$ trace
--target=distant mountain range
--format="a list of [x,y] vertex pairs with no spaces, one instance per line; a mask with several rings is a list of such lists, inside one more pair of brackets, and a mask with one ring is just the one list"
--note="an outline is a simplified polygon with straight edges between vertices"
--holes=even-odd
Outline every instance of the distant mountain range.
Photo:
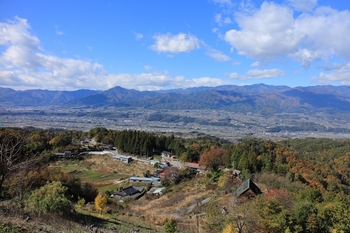
[[113,106],[118,107],[142,107],[150,109],[186,110],[195,109],[219,109],[244,113],[247,112],[264,114],[265,115],[274,114],[280,112],[304,112],[323,111],[328,113],[337,112],[346,112],[350,113],[350,86],[330,86],[328,85],[292,88],[287,86],[275,86],[260,84],[245,86],[230,85],[214,87],[202,87],[194,88],[157,91],[139,91],[117,87],[104,91],[85,90],[67,91],[32,90],[18,91],[7,88],[0,88],[0,107],[13,106],[25,106],[29,107],[50,106],[83,107]]

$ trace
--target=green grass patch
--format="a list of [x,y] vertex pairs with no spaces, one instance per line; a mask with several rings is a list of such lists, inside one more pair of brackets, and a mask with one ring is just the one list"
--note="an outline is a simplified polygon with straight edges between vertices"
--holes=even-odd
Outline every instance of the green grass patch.
[[102,193],[105,193],[106,191],[115,192],[118,188],[122,186],[124,187],[122,183],[120,184],[113,184],[109,185],[97,186],[98,191]]
[[6,224],[0,221],[0,233],[19,233],[21,232],[19,228],[15,226],[12,226],[8,224]]
[[84,181],[89,181],[95,183],[105,182],[108,181],[112,181],[114,182],[119,180],[125,177],[129,177],[124,174],[115,174],[117,173],[103,174],[98,172],[90,171],[83,171],[85,172],[80,172],[76,174],[73,174],[80,178]]
[[140,221],[140,219],[136,217],[131,216],[127,214],[121,213],[116,213],[110,214],[102,213],[102,214],[95,211],[90,211],[82,209],[76,209],[77,212],[84,215],[89,216],[91,216],[97,219],[100,219],[103,226],[103,227],[110,228],[118,230],[118,232],[130,232],[132,229],[139,228],[141,229],[141,232],[145,232],[149,230],[150,228],[149,224],[143,221]]

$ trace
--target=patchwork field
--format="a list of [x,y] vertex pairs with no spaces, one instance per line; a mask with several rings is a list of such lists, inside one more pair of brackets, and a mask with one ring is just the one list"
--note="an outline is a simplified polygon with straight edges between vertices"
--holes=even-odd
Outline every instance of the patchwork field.
[[[120,187],[126,187],[129,183],[129,176],[143,176],[143,173],[148,170],[153,174],[154,168],[152,165],[136,161],[132,161],[131,163],[127,164],[123,162],[115,160],[109,155],[86,155],[83,160],[64,159],[54,162],[49,166],[55,167],[59,167],[62,171],[67,173],[72,174],[78,177],[83,181],[88,181],[96,185],[99,191],[103,193],[108,190],[109,191],[113,191]],[[144,185],[140,183],[140,186]]]

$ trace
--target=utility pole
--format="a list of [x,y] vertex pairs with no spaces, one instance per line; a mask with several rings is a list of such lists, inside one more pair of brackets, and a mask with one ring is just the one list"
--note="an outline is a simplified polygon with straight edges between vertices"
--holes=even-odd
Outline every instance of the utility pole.
[[197,179],[196,184],[196,205],[199,206],[198,195],[198,188],[199,184]]
[[195,215],[196,219],[196,232],[199,233],[199,217],[205,215],[205,213],[200,213]]

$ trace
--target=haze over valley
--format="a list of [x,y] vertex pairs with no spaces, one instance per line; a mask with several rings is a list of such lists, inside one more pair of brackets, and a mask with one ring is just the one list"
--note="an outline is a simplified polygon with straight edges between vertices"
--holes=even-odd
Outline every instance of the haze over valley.
[[350,124],[348,120],[350,113],[350,86],[321,86],[292,88],[285,86],[271,86],[258,84],[247,86],[227,86],[194,88],[163,91],[149,91],[143,92],[116,87],[105,91],[97,91],[81,90],[70,92],[37,90],[19,91],[4,88],[0,89],[0,101],[1,105],[0,122],[7,127],[25,127],[71,129],[87,131],[95,127],[101,126],[109,129],[124,130],[128,129],[146,131],[159,133],[163,132],[191,136],[205,134],[232,140],[248,136],[276,140],[287,138],[322,137],[333,138],[349,138],[350,132]]

